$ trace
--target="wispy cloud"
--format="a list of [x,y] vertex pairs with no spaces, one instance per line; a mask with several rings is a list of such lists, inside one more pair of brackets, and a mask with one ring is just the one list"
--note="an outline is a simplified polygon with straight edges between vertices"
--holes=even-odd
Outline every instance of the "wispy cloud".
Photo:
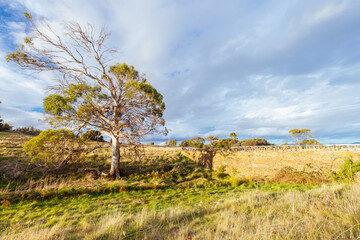
[[[336,0],[311,2],[297,1],[188,1],[139,0],[135,1],[74,1],[21,0],[1,3],[4,8],[17,15],[16,19],[10,15],[3,16],[7,31],[0,31],[2,49],[13,50],[13,46],[25,36],[26,22],[18,16],[20,11],[27,10],[37,18],[44,18],[59,28],[62,21],[88,22],[100,27],[105,24],[113,34],[108,45],[119,48],[116,62],[127,62],[146,74],[149,80],[164,95],[167,108],[165,115],[172,137],[181,139],[196,136],[219,135],[223,137],[234,131],[241,137],[266,137],[278,141],[287,140],[288,129],[305,127],[315,130],[323,142],[356,141],[360,138],[360,125],[357,119],[360,114],[360,80],[360,31],[358,27],[360,23],[360,4],[356,0],[340,1]],[[14,65],[0,59],[0,98],[3,102],[0,115],[16,123],[18,115],[14,109],[27,113],[26,117],[36,125],[34,120],[42,114],[31,110],[41,108],[46,86],[50,85],[53,78],[51,74],[38,74],[25,73]],[[3,60],[7,51],[2,50],[0,56]]]

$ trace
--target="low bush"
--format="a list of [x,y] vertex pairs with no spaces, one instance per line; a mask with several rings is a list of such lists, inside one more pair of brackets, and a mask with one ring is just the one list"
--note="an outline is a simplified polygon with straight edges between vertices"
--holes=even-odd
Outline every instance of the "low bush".
[[347,158],[341,166],[339,172],[335,173],[332,174],[333,180],[337,182],[348,181],[354,181],[355,177],[358,172],[360,172],[360,160],[354,162],[351,158]]
[[69,130],[62,129],[56,130],[48,129],[50,130],[43,131],[37,136],[33,138],[29,141],[25,143],[23,148],[30,158],[31,156],[31,162],[35,162],[49,169],[49,171],[58,170],[68,163],[77,162],[83,159],[87,153],[91,150],[84,140],[76,137],[74,133]]
[[327,183],[331,181],[329,177],[326,173],[313,171],[309,172],[302,171],[298,171],[293,168],[289,167],[285,167],[276,173],[274,177],[271,180],[271,182],[276,183],[284,183],[305,184],[319,184]]

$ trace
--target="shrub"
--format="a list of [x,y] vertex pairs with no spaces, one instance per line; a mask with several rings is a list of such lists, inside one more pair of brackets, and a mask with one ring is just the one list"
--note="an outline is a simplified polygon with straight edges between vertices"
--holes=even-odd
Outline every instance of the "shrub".
[[225,165],[222,165],[216,170],[220,173],[225,173],[226,169],[226,166]]
[[57,170],[68,163],[71,162],[80,160],[83,156],[89,149],[87,149],[86,142],[81,138],[77,138],[73,132],[64,129],[56,130],[48,129],[50,130],[43,131],[37,136],[26,142],[23,148],[26,153],[30,156],[32,162],[37,162],[48,168],[48,170]]
[[352,159],[348,158],[347,158],[341,166],[339,172],[337,173],[333,173],[332,178],[333,176],[333,180],[338,182],[345,181],[353,181],[357,172],[360,172],[360,160],[353,162]]
[[219,180],[224,179],[229,177],[230,175],[226,173],[226,167],[225,165],[221,165],[217,170],[217,171],[212,172],[213,177]]

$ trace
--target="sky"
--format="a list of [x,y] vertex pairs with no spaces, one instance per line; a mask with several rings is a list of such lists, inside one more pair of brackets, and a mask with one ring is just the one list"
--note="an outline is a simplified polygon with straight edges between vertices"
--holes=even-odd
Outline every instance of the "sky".
[[230,132],[235,132],[239,139],[262,137],[277,145],[290,140],[288,130],[295,128],[307,128],[312,130],[319,141],[326,144],[360,142],[360,0],[281,1],[277,0],[229,0],[225,1],[205,0],[134,0],[130,1],[116,0],[57,0],[0,0],[0,102],[0,116],[6,121],[17,127],[24,126],[33,126],[43,129],[50,127],[43,120],[42,99],[48,94],[47,87],[54,85],[54,74],[26,72],[13,63],[6,63],[5,58],[7,53],[13,51],[28,33],[29,25],[23,15],[24,10],[30,12],[34,19],[44,19],[61,32],[61,23],[70,21],[93,24],[98,30],[103,24],[112,35],[106,44],[117,49],[116,62],[125,62],[135,66],[164,97],[166,108],[164,116],[167,128],[171,130],[168,136],[149,136],[148,141],[164,142],[169,138],[183,140],[198,136],[216,135],[227,138]]

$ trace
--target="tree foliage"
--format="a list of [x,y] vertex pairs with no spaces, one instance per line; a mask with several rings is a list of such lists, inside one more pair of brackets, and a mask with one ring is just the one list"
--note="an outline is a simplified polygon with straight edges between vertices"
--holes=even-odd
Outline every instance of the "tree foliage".
[[254,139],[250,139],[242,140],[240,143],[241,146],[266,146],[273,145],[266,140],[267,139],[261,138],[252,138]]
[[229,134],[230,138],[237,139],[237,134],[234,132],[232,132]]
[[211,143],[211,147],[214,147],[220,149],[231,149],[232,147],[247,146],[266,146],[273,145],[266,140],[267,139],[261,138],[247,139],[240,141],[236,138],[226,138],[224,139],[220,139]]
[[323,145],[315,139],[306,139],[302,140],[302,141],[297,144],[299,145]]
[[14,129],[14,132],[21,133],[23,134],[36,136],[40,134],[41,130],[34,127],[35,126],[30,126],[28,127],[18,127]]
[[337,173],[333,173],[332,176],[335,181],[353,181],[357,173],[360,172],[360,161],[354,161],[350,158],[346,158],[344,162],[340,167],[340,169]]
[[173,139],[169,139],[166,143],[167,146],[176,147],[177,145],[177,140],[175,139],[171,140]]
[[164,125],[163,112],[165,108],[163,97],[147,80],[145,75],[141,74],[131,65],[117,63],[110,65],[114,61],[113,57],[114,49],[105,48],[105,43],[110,35],[103,29],[97,33],[91,25],[82,26],[77,23],[66,23],[64,33],[60,34],[43,21],[40,27],[29,13],[23,13],[33,27],[32,36],[24,38],[24,44],[20,45],[16,51],[7,55],[7,61],[13,61],[25,69],[40,71],[51,71],[57,73],[59,78],[58,84],[52,87],[53,93],[46,97],[43,103],[45,111],[48,115],[47,119],[54,128],[64,127],[80,132],[92,130],[98,131],[110,137],[112,141],[112,157],[110,174],[119,177],[120,143],[137,144],[147,135],[159,130],[160,126]]
[[204,138],[200,137],[195,137],[189,140],[185,140],[181,142],[179,146],[182,147],[190,147],[199,148],[203,148],[205,140]]
[[219,137],[217,136],[211,136],[211,135],[207,137],[204,139],[211,144],[208,145],[212,148],[215,148],[216,143],[219,139]]
[[219,137],[217,136],[211,136],[211,135],[205,138],[205,140],[209,142],[213,142],[219,140]]
[[74,133],[69,130],[61,129],[57,130],[49,129],[50,130],[43,131],[37,136],[26,142],[23,148],[24,150],[31,159],[31,161],[41,164],[49,170],[55,170],[59,169],[68,163],[79,161],[85,157],[87,153],[89,153],[96,148],[90,148],[86,143],[86,139],[77,137]]
[[295,144],[299,144],[302,140],[307,139],[309,139],[314,133],[309,129],[291,129],[289,132],[294,139],[295,140]]
[[240,142],[237,139],[233,138],[227,138],[225,139],[219,139],[219,140],[214,142],[213,145],[216,147],[214,148],[221,149],[230,149],[234,146]]

